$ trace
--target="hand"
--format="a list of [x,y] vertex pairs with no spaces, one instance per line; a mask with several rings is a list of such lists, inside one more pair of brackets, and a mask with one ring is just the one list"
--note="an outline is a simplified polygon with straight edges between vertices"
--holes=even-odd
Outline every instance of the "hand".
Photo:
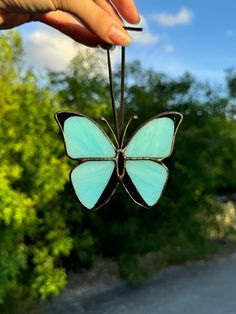
[[33,21],[39,21],[49,25],[69,36],[75,40],[88,46],[94,47],[100,45],[104,46],[105,42],[112,45],[119,45],[126,46],[130,44],[132,40],[127,31],[122,28],[123,23],[120,16],[130,23],[138,23],[140,18],[133,0],[48,0],[0,0],[0,29],[8,29]]

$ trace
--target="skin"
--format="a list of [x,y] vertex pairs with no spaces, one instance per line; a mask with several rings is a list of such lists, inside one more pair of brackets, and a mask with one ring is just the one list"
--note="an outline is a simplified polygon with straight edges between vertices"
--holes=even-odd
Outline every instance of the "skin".
[[95,47],[99,45],[106,48],[107,45],[117,45],[128,46],[132,40],[127,31],[123,29],[122,18],[129,23],[134,24],[138,23],[140,19],[139,14],[133,0],[47,0],[0,0],[0,29],[8,29],[13,28],[28,22],[37,21],[45,23],[67,35],[76,41],[91,47]]

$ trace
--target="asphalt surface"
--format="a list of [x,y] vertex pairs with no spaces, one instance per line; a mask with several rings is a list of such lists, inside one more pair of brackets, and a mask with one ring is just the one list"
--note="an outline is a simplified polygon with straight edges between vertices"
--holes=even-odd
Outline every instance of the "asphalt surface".
[[182,267],[172,267],[162,271],[154,277],[137,288],[133,288],[123,284],[121,284],[106,291],[80,299],[75,297],[60,305],[57,301],[57,309],[43,312],[47,314],[61,313],[66,314],[236,314],[236,254],[227,257],[222,258],[209,262],[201,262]]

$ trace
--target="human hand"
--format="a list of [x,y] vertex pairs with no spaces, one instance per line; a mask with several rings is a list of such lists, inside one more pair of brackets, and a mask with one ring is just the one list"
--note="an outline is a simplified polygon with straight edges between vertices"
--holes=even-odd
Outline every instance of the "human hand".
[[126,31],[122,26],[123,24],[120,16],[130,23],[138,23],[140,18],[133,0],[47,0],[0,0],[0,29],[8,29],[33,21],[39,21],[49,25],[67,35],[77,41],[88,46],[94,47],[100,45],[104,46],[107,43],[113,45],[119,45],[126,46],[130,44],[132,40]]

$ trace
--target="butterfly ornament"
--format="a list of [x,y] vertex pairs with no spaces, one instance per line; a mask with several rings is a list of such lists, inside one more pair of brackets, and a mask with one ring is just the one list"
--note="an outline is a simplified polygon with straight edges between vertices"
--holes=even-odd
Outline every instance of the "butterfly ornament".
[[[66,152],[69,158],[76,160],[79,164],[70,172],[70,177],[75,193],[77,197],[84,207],[90,210],[95,210],[101,207],[108,202],[114,193],[119,183],[123,185],[125,189],[134,202],[143,207],[152,207],[158,202],[166,184],[168,176],[168,169],[163,163],[164,159],[169,157],[172,153],[176,134],[183,117],[179,112],[169,112],[160,114],[153,117],[141,125],[134,133],[129,140],[125,144],[125,137],[129,126],[132,120],[137,118],[137,116],[133,116],[124,128],[124,96],[125,48],[122,46],[121,79],[121,98],[119,112],[119,118],[117,113],[114,96],[113,82],[110,57],[110,52],[107,50],[111,95],[115,132],[105,118],[102,118],[107,124],[114,138],[114,144],[97,123],[90,118],[82,114],[71,111],[60,111],[55,114],[55,117],[63,134]],[[142,30],[140,29],[126,27],[130,30]]]

